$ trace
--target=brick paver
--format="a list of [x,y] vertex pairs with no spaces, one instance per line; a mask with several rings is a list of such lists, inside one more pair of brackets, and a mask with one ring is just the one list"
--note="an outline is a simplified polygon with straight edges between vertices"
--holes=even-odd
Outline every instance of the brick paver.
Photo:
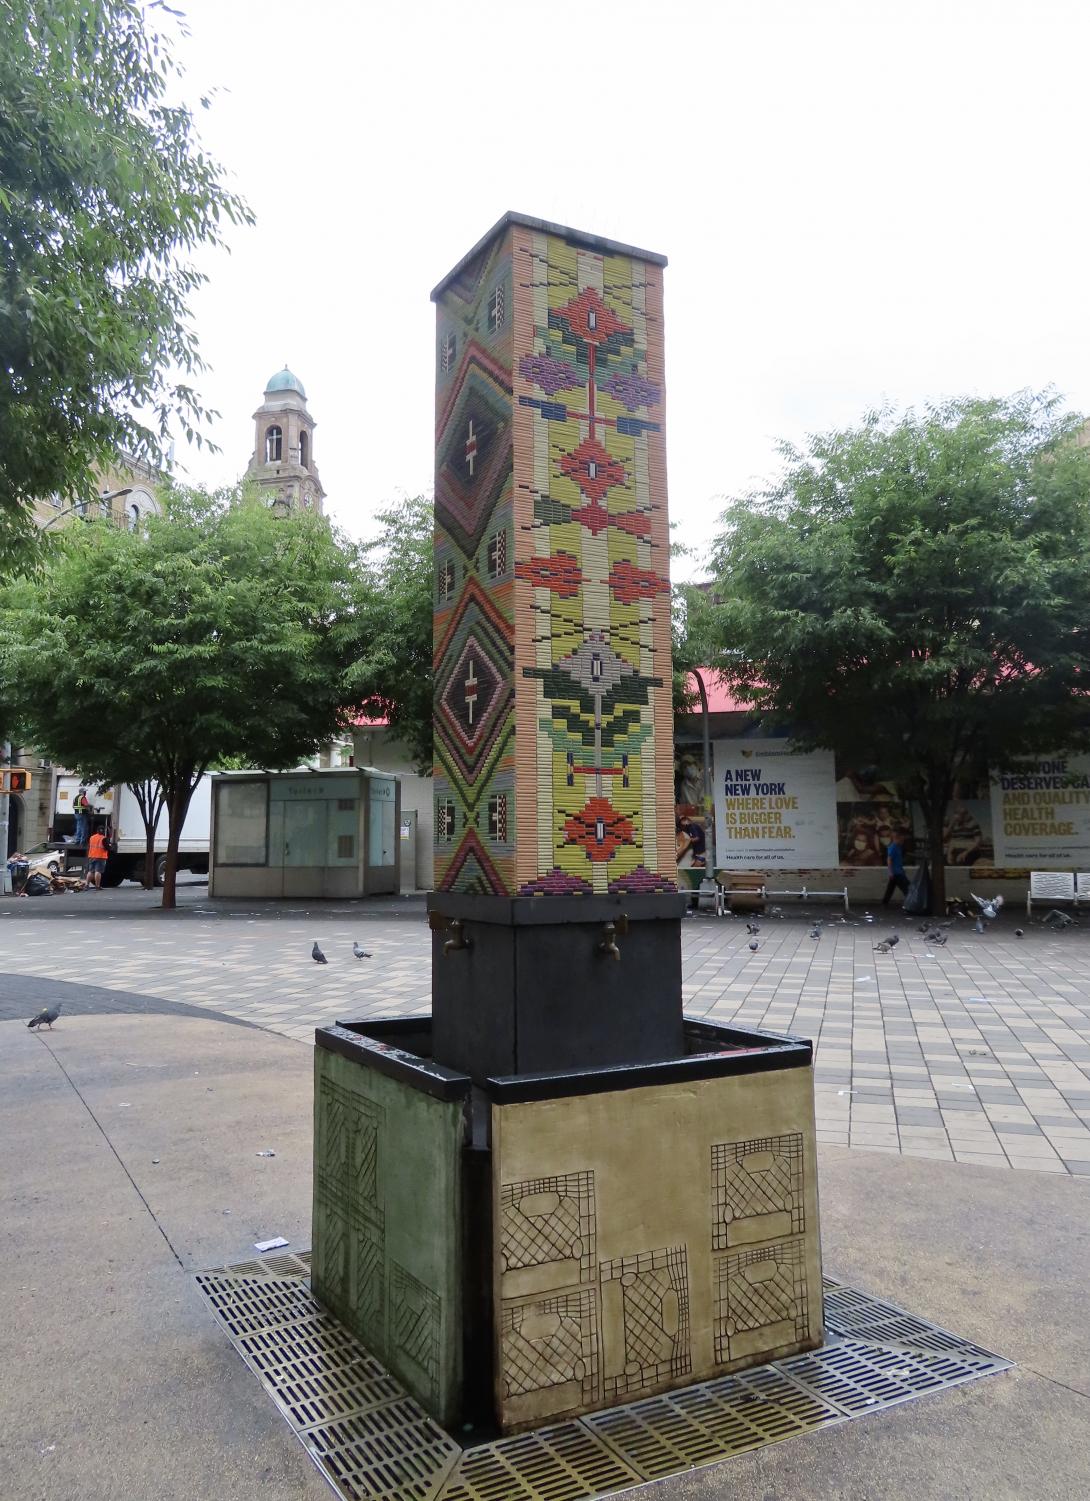
[[[1034,922],[1018,940],[1011,917],[979,936],[966,921],[950,928],[947,946],[929,948],[907,919],[866,924],[854,913],[847,923],[825,911],[819,939],[809,937],[813,915],[791,912],[781,919],[762,918],[756,954],[741,919],[688,918],[683,931],[685,1007],[691,1015],[814,1038],[817,1048],[816,1085],[818,1140],[879,1151],[1090,1177],[1090,932],[1079,928],[1055,934]],[[160,921],[81,919],[77,909],[59,920],[26,922],[13,912],[0,926],[0,967],[9,990],[15,975],[50,977],[209,1008],[300,1040],[310,1040],[315,1026],[362,1016],[422,1014],[430,1010],[430,936],[422,919],[352,921],[341,913],[233,918],[186,913]],[[891,931],[901,940],[888,955],[874,952],[874,943]],[[330,959],[318,967],[308,957],[315,936]],[[374,957],[356,962],[350,952],[356,938]]]

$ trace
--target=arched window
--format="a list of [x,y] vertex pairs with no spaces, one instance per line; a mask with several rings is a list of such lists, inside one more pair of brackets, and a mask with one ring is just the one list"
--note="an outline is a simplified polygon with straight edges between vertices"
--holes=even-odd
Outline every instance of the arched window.
[[265,436],[266,462],[280,462],[282,455],[282,429],[275,425],[268,428]]
[[305,468],[309,468],[309,434],[305,431],[301,431],[299,441],[299,457],[301,466]]
[[135,488],[128,497],[125,514],[125,519],[130,529],[136,531],[144,524],[149,516],[157,514],[159,508],[151,494],[141,488]]

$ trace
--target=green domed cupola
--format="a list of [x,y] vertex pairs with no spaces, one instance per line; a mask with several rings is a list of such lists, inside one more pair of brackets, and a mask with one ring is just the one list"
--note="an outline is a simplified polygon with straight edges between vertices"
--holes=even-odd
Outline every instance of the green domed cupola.
[[297,392],[305,401],[306,397],[305,389],[300,379],[285,365],[282,369],[270,377],[265,389],[266,393],[291,390]]

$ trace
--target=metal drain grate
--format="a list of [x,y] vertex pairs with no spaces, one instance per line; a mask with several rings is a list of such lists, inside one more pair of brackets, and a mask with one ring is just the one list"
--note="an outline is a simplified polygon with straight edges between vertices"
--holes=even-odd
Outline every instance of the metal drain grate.
[[429,1501],[458,1459],[459,1448],[422,1410],[416,1402],[402,1393],[398,1400],[379,1405],[334,1422],[327,1422],[299,1431],[299,1436],[318,1464],[342,1495],[357,1501],[367,1498],[396,1498],[400,1501]]
[[431,1501],[462,1452],[378,1362],[314,1300],[309,1288],[309,1256],[280,1257],[199,1274],[196,1280],[216,1316],[335,1490],[350,1501]]
[[891,1348],[854,1341],[843,1341],[808,1355],[792,1357],[780,1362],[780,1369],[842,1410],[849,1418],[896,1404],[994,1372],[998,1368],[994,1358],[961,1357],[909,1351],[904,1347]]
[[441,1492],[442,1501],[568,1501],[599,1496],[640,1484],[643,1475],[629,1468],[580,1421],[494,1442],[465,1452],[458,1467]]
[[842,1412],[782,1375],[776,1367],[769,1366],[722,1378],[683,1390],[586,1417],[583,1421],[601,1435],[647,1479],[662,1478],[693,1467],[706,1465],[789,1437],[845,1420]]
[[829,1342],[823,1349],[463,1451],[374,1358],[315,1301],[309,1291],[309,1255],[297,1253],[202,1273],[196,1279],[216,1317],[338,1494],[350,1501],[583,1501],[690,1470],[1010,1368],[1010,1362],[889,1303],[826,1278],[825,1305]]
[[845,1336],[879,1341],[884,1344],[901,1344],[917,1349],[966,1353],[970,1352],[991,1358],[989,1353],[967,1340],[906,1312],[889,1303],[868,1296],[850,1287],[834,1283],[826,1286],[824,1296],[825,1318],[828,1327]]

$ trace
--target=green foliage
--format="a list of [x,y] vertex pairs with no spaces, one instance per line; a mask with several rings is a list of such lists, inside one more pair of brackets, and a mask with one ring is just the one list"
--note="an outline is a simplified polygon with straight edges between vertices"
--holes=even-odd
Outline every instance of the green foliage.
[[692,584],[675,584],[671,592],[672,681],[673,712],[675,716],[684,716],[700,711],[699,694],[691,679],[693,671],[707,664],[717,650],[714,640],[710,640],[707,623],[708,605],[704,590]]
[[[777,487],[739,499],[724,515],[714,554],[716,601],[707,607],[717,665],[738,695],[799,742],[871,759],[921,803],[932,833],[932,849],[955,784],[1035,751],[1073,749],[1088,738],[1084,691],[1090,633],[1090,451],[1073,440],[1079,419],[1059,414],[1054,397],[1023,394],[1004,400],[959,400],[896,418],[887,412],[870,414],[859,427],[814,438],[806,454],[785,447],[786,475]],[[941,898],[942,861],[934,873]]]
[[207,767],[235,758],[272,768],[287,766],[312,753],[349,722],[360,617],[358,564],[353,550],[337,539],[323,519],[306,512],[278,517],[252,497],[176,490],[167,497],[166,515],[149,520],[144,532],[126,532],[98,520],[60,534],[52,540],[53,557],[42,578],[11,587],[0,620],[0,656],[23,739],[96,781],[134,783],[154,777],[165,793],[173,832],[179,826],[193,788]]
[[380,534],[362,547],[359,635],[361,653],[352,678],[364,713],[389,720],[390,728],[408,745],[419,772],[430,772],[433,760],[432,722],[433,702],[432,654],[433,626],[433,505],[427,497],[417,495],[379,513]]
[[187,378],[202,368],[186,305],[203,278],[184,258],[199,245],[219,244],[224,224],[251,218],[240,198],[224,189],[221,169],[201,150],[188,109],[169,102],[170,87],[179,75],[167,37],[149,25],[139,0],[0,0],[0,245],[3,257],[0,306],[0,568],[28,535],[28,503],[53,493],[90,496],[93,485],[90,466],[123,448],[158,458],[173,413],[193,437],[204,413]]

